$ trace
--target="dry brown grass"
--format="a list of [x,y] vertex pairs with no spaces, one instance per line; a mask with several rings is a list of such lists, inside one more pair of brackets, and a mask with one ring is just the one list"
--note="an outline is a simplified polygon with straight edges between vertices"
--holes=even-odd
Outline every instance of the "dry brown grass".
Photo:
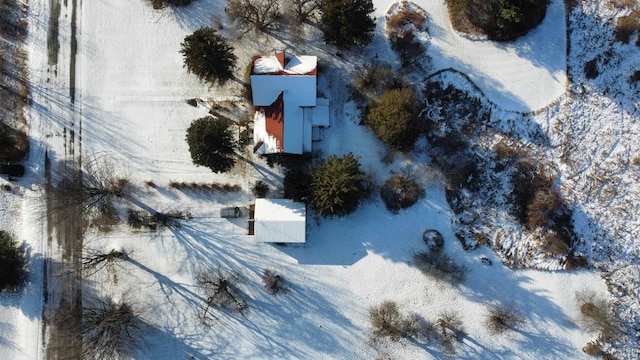
[[[616,26],[615,35],[616,41],[625,43],[629,43],[630,40],[634,33],[640,34],[640,8],[633,10],[628,16],[620,17]],[[638,40],[636,42],[637,45],[640,45],[640,35]]]

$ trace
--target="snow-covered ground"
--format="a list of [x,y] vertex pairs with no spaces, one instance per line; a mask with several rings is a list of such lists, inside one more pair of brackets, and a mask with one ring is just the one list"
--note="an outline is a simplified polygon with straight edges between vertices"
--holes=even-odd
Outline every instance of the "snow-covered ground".
[[[107,235],[90,231],[85,237],[85,249],[108,250],[122,247],[131,257],[110,273],[100,272],[85,280],[85,295],[126,299],[139,308],[147,325],[135,358],[219,358],[362,359],[369,358],[426,359],[443,357],[437,344],[409,341],[372,343],[370,336],[368,308],[389,299],[397,302],[403,314],[415,313],[432,322],[446,309],[460,313],[466,332],[454,358],[493,358],[588,358],[580,349],[597,334],[581,331],[575,291],[589,290],[606,295],[606,283],[593,271],[551,272],[507,269],[487,247],[465,253],[450,228],[453,216],[445,200],[443,184],[425,166],[421,158],[399,157],[388,166],[380,161],[387,151],[371,133],[357,124],[357,112],[349,101],[344,82],[357,60],[328,56],[334,52],[315,38],[300,48],[317,51],[322,62],[330,63],[331,73],[320,79],[321,91],[331,99],[333,123],[319,147],[323,155],[356,152],[363,166],[379,183],[395,171],[412,169],[428,194],[410,209],[391,215],[377,196],[365,202],[354,214],[338,219],[309,218],[307,245],[282,247],[256,243],[246,233],[244,221],[230,221],[217,216],[221,206],[250,203],[250,185],[261,179],[276,189],[281,186],[281,171],[256,158],[227,174],[213,174],[207,169],[192,165],[184,137],[189,122],[208,113],[207,106],[192,107],[184,101],[189,98],[226,99],[240,95],[240,86],[233,81],[227,88],[207,87],[183,69],[179,48],[184,36],[202,26],[212,26],[212,16],[222,17],[222,0],[198,0],[185,9],[156,11],[144,0],[98,0],[82,3],[79,19],[76,106],[68,106],[68,68],[60,65],[54,78],[47,70],[46,44],[49,1],[34,1],[30,8],[30,63],[33,99],[30,115],[33,142],[29,176],[20,180],[17,191],[1,194],[0,225],[30,245],[32,279],[25,292],[0,298],[0,349],[6,359],[43,358],[41,333],[42,258],[59,256],[57,249],[47,249],[42,197],[44,148],[53,160],[66,160],[71,154],[112,158],[117,171],[132,178],[132,197],[119,203],[120,207],[189,211],[194,219],[180,221],[182,226],[153,233],[132,231],[125,223]],[[465,72],[501,109],[523,111],[538,109],[558,99],[566,90],[566,34],[563,2],[554,0],[541,27],[508,45],[467,40],[452,32],[443,2],[426,0],[415,2],[427,11],[434,69],[451,68]],[[566,107],[585,110],[584,121],[564,131],[577,139],[577,152],[594,154],[585,166],[590,173],[600,158],[612,158],[616,147],[604,154],[597,141],[612,145],[623,130],[613,127],[618,116],[627,117],[624,154],[636,156],[638,147],[631,142],[637,132],[637,97],[608,106],[584,99],[563,100],[557,107],[535,118],[548,132],[564,123]],[[220,266],[240,274],[239,289],[246,295],[250,309],[243,315],[214,311],[215,320],[210,328],[198,321],[204,303],[193,277],[198,270]],[[465,281],[456,287],[427,278],[412,265],[412,253],[425,249],[421,237],[424,229],[437,229],[445,236],[447,253],[472,270]],[[484,322],[489,306],[497,301],[523,311],[526,322],[519,330],[496,336],[488,334]],[[588,183],[572,165],[567,167],[566,193],[573,193],[591,220],[624,226],[607,215],[598,198],[580,195]],[[295,53],[296,47],[272,38],[234,40],[241,61],[248,61],[249,56],[287,47]],[[244,190],[227,194],[169,189],[169,181],[236,183]],[[291,292],[275,297],[265,292],[260,279],[263,269],[274,269],[286,279]],[[394,62],[380,29],[367,53]],[[609,114],[610,136],[605,136],[589,122],[595,114]],[[637,195],[637,168],[626,171],[627,190]],[[70,8],[62,6],[60,38],[71,36],[63,27],[71,17]],[[391,3],[376,0],[378,24]],[[635,248],[637,221],[628,234],[628,250]],[[62,48],[59,63],[67,64],[71,55]],[[493,261],[491,266],[479,261],[483,255]],[[144,186],[146,180],[154,181],[155,187]],[[635,106],[635,112],[617,112]],[[579,116],[583,111],[574,110],[568,114]],[[236,76],[242,77],[243,63]],[[586,159],[575,156],[578,164]]]

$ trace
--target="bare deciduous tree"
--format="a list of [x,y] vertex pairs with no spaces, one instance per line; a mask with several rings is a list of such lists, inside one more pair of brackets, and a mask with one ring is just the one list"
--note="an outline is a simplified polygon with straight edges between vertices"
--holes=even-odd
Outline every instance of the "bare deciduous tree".
[[319,10],[319,0],[286,0],[286,7],[289,12],[298,23],[302,23],[311,19],[316,16]]
[[113,264],[119,260],[125,260],[128,258],[128,254],[123,250],[112,249],[108,252],[92,250],[94,251],[88,251],[86,255],[82,257],[82,270],[84,274],[90,275],[96,273],[105,267]]
[[209,314],[210,307],[225,308],[231,311],[243,313],[246,309],[246,303],[241,292],[236,286],[240,279],[238,275],[234,273],[226,271],[218,267],[218,268],[199,271],[196,276],[196,284],[200,287],[206,298],[206,305],[203,314],[203,319],[207,319]]
[[260,32],[277,27],[277,22],[281,16],[279,0],[228,0],[225,11],[229,19],[237,25],[242,31],[246,32],[253,30]]
[[52,189],[53,210],[61,217],[81,218],[89,214],[114,212],[113,199],[126,196],[126,187],[129,182],[127,177],[117,177],[112,161],[102,158],[89,158],[84,160],[82,167],[76,163],[71,164],[56,187]]
[[119,302],[114,302],[110,300],[95,299],[93,305],[89,306],[83,308],[83,324],[82,328],[83,340],[83,358],[92,359],[114,359],[129,355],[139,340],[139,332],[143,323],[139,318],[139,311],[125,301]]

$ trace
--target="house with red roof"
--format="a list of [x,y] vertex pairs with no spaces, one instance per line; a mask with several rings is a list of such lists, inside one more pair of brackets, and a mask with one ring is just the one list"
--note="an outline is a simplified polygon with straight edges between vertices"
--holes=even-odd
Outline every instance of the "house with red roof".
[[256,110],[254,118],[254,153],[261,154],[286,153],[293,154],[300,154],[312,151],[312,142],[322,139],[321,128],[329,126],[329,103],[328,99],[317,97],[317,56],[298,56],[282,51],[273,55],[257,56],[253,58],[250,78],[253,104]]

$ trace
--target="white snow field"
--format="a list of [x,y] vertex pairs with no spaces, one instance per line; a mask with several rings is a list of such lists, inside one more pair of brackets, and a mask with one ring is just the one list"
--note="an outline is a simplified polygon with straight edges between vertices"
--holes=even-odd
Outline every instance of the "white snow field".
[[[113,160],[117,173],[131,177],[133,195],[117,204],[122,208],[189,212],[194,218],[180,221],[181,225],[156,232],[134,231],[124,223],[107,235],[91,230],[85,236],[85,248],[97,250],[125,249],[130,259],[85,279],[85,296],[127,300],[142,312],[142,340],[132,356],[137,359],[410,359],[571,359],[590,358],[580,349],[598,334],[585,332],[580,325],[576,291],[589,290],[608,297],[606,283],[593,271],[561,271],[509,270],[488,247],[465,252],[451,230],[453,216],[444,196],[444,187],[419,156],[398,157],[389,165],[380,162],[386,148],[365,128],[357,125],[357,115],[343,82],[358,61],[331,56],[335,51],[320,43],[317,30],[310,30],[311,40],[298,53],[319,56],[319,62],[331,62],[332,74],[319,78],[320,91],[332,101],[332,125],[319,146],[323,156],[353,152],[378,184],[393,172],[411,170],[426,189],[426,196],[411,208],[392,215],[375,193],[355,213],[339,219],[307,218],[307,244],[282,246],[256,243],[246,230],[246,220],[219,218],[220,207],[251,203],[251,187],[258,179],[270,184],[272,197],[279,195],[283,170],[252,158],[227,174],[212,174],[208,169],[192,165],[184,134],[191,121],[208,113],[206,103],[192,108],[185,99],[236,100],[241,86],[233,80],[225,88],[205,86],[183,68],[180,45],[185,36],[202,26],[213,26],[212,16],[223,18],[224,0],[197,0],[187,8],[155,10],[144,0],[90,0],[79,5],[78,46],[75,106],[69,105],[69,49],[61,48],[55,77],[47,69],[48,0],[32,0],[30,7],[29,63],[33,100],[29,118],[33,142],[29,174],[14,193],[0,192],[0,225],[30,247],[31,281],[21,294],[0,296],[0,354],[3,359],[45,358],[42,333],[42,258],[60,258],[58,248],[46,248],[46,220],[43,214],[44,148],[55,162],[86,155]],[[465,72],[495,104],[505,110],[526,111],[543,108],[566,92],[566,33],[563,2],[554,0],[541,27],[509,44],[467,40],[453,32],[442,1],[416,1],[429,15],[430,47],[435,69],[452,68]],[[372,342],[368,309],[386,300],[396,301],[403,314],[415,313],[433,323],[444,310],[459,313],[466,331],[454,354],[444,354],[438,343],[407,340]],[[205,297],[194,283],[198,270],[220,267],[240,274],[239,289],[247,299],[248,311],[242,315],[214,309],[208,325],[201,323]],[[471,270],[464,282],[457,286],[427,278],[412,263],[412,254],[425,248],[421,237],[424,229],[436,229],[444,235],[446,253]],[[297,46],[288,40],[247,38],[232,40],[240,59],[236,75],[240,78],[249,57],[284,48],[297,53]],[[525,325],[501,335],[491,335],[484,324],[490,305],[497,303],[512,306],[524,314]],[[230,183],[242,186],[242,191],[226,193],[170,189],[169,181]],[[285,279],[290,292],[276,296],[268,295],[261,283],[262,270],[273,269]],[[397,61],[382,38],[383,29],[379,26],[372,46],[362,56],[377,54],[384,60]],[[61,5],[60,39],[69,39],[70,3]],[[375,0],[379,25],[391,3]],[[492,266],[480,262],[482,256],[492,260]],[[144,186],[149,179],[155,186]]]

